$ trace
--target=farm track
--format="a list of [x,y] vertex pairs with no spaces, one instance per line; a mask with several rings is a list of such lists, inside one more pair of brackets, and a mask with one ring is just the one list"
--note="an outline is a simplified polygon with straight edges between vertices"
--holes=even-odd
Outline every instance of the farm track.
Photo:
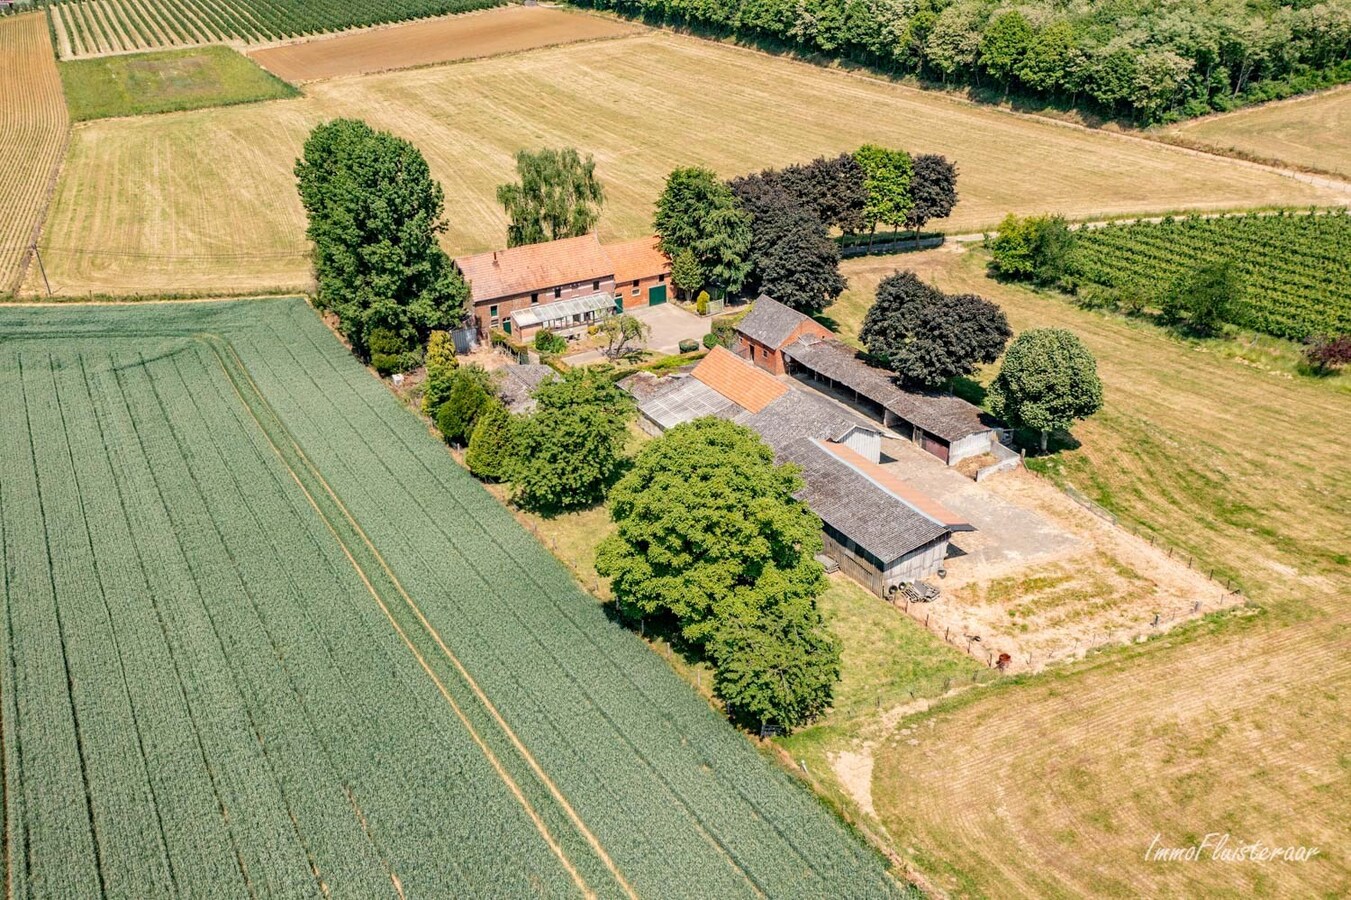
[[53,56],[46,20],[42,12],[0,18],[0,133],[5,135],[6,162],[0,173],[0,285],[0,292],[19,290],[30,256],[29,248],[35,238],[62,159],[69,122],[63,93]]

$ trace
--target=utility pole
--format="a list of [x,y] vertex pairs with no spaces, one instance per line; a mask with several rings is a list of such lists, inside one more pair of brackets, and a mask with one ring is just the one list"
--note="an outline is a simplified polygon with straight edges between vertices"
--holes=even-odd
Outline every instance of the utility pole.
[[46,289],[47,295],[50,299],[52,293],[40,252],[36,243],[33,243],[31,248],[37,260],[44,282]]

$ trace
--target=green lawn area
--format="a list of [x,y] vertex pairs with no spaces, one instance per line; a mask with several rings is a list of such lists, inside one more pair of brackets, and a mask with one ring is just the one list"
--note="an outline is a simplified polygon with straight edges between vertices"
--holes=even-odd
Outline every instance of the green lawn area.
[[72,121],[189,110],[298,96],[296,88],[259,67],[248,58],[225,46],[210,46],[181,50],[123,55],[57,62]]

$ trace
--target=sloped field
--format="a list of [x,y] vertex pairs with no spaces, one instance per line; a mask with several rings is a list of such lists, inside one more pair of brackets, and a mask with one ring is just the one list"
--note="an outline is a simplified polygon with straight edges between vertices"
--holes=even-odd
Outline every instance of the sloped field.
[[613,625],[560,567],[334,339],[300,300],[257,303],[0,309],[0,460],[0,599],[0,727],[4,773],[5,871],[14,896],[466,896],[885,896],[899,891],[876,858],[721,720],[633,635]]
[[21,264],[47,196],[54,168],[59,164],[68,125],[66,108],[44,17],[37,13],[0,18],[0,133],[4,156],[0,171],[0,265],[0,291],[17,290]]

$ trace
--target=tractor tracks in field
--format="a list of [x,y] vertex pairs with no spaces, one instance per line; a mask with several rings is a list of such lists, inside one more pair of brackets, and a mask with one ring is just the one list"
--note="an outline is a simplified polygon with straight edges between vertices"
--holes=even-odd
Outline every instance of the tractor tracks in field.
[[[356,574],[398,636],[443,697],[500,780],[505,785],[579,890],[587,897],[601,896],[545,818],[545,813],[532,801],[520,779],[510,771],[509,761],[514,757],[543,789],[625,896],[636,899],[637,893],[605,848],[453,651],[446,644],[356,520],[273,411],[232,346],[218,335],[202,335],[242,405],[332,536]],[[429,637],[472,698],[473,707],[468,708],[420,648],[410,625],[415,624]],[[475,707],[507,744],[507,758],[492,746],[492,738],[474,720]],[[402,624],[389,594],[401,599],[414,620]]]

